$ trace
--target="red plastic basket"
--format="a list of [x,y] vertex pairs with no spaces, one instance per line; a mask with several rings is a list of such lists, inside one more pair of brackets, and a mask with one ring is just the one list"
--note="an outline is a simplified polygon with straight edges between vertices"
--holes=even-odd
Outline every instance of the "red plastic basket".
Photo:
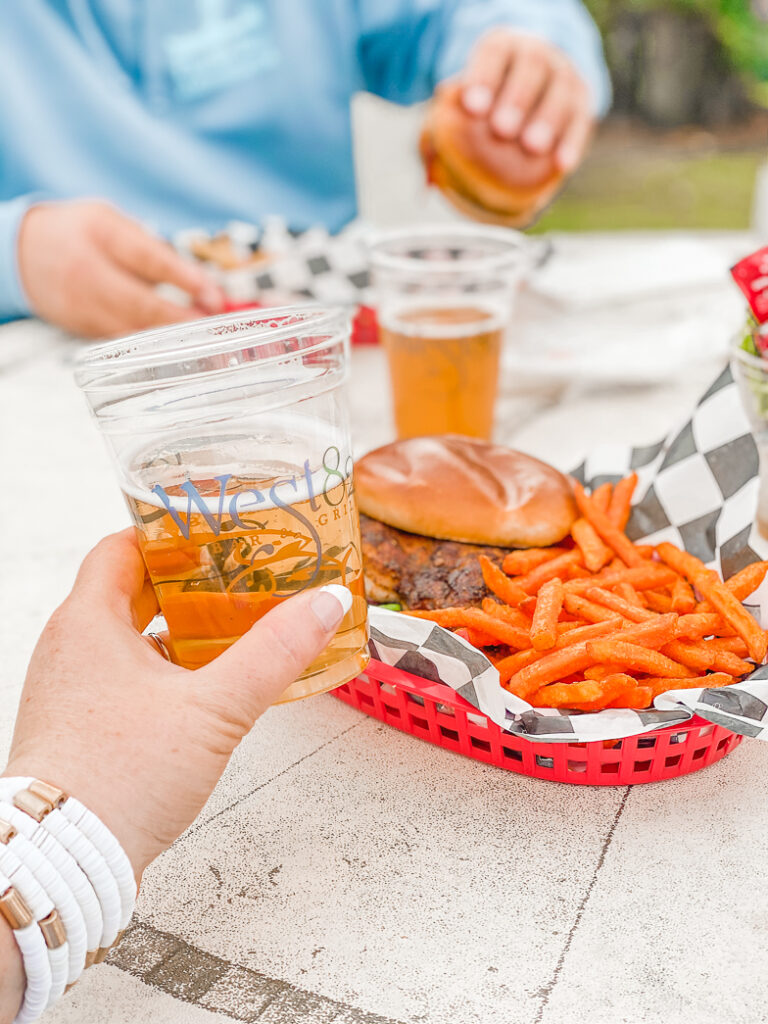
[[546,743],[529,741],[504,732],[446,685],[429,681],[372,660],[363,675],[333,691],[334,696],[359,710],[409,734],[465,756],[531,777],[565,783],[602,786],[647,783],[683,776],[719,761],[739,745],[744,737],[696,717],[682,725],[672,726],[623,739],[610,746],[602,742],[580,743]]

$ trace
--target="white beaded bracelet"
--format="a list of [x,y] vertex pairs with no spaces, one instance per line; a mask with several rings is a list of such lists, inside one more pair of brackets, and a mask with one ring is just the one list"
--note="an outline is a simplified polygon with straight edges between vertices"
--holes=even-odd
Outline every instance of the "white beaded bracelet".
[[[56,838],[73,857],[87,877],[96,894],[101,911],[102,927],[96,950],[89,944],[90,955],[87,964],[103,959],[111,946],[116,942],[120,932],[123,915],[121,896],[115,879],[104,858],[89,839],[60,812],[59,807],[68,799],[65,793],[30,777],[0,778],[0,795],[37,822],[43,830]],[[41,833],[37,832],[30,838],[40,847]]]
[[[19,855],[28,852],[39,857],[45,863],[39,852],[24,837],[14,836],[4,843],[0,835],[0,867],[30,908],[41,931],[47,948],[52,975],[51,989],[48,998],[47,1006],[51,1006],[64,992],[68,981],[69,969],[69,949],[66,929],[58,907],[49,890],[43,885],[33,869],[30,859]],[[15,845],[15,839],[21,840],[21,847]],[[24,849],[25,842],[29,850]]]
[[10,926],[22,957],[26,982],[23,1004],[13,1024],[32,1024],[47,1007],[52,984],[52,971],[45,939],[32,910],[17,887],[0,871],[0,912]]
[[101,962],[130,920],[136,900],[136,885],[129,860],[115,837],[85,806],[49,784],[30,778],[0,778],[0,913],[9,922],[23,957],[27,984],[23,1005],[15,1024],[30,1024],[92,963]]
[[[117,941],[122,915],[120,896],[116,881],[102,856],[90,841],[55,808],[42,817],[40,822],[48,833],[56,838],[61,844],[75,859],[88,878],[96,894],[101,910],[103,922],[99,945],[102,950],[107,950]],[[14,799],[21,802],[21,793]]]
[[137,887],[134,874],[128,857],[113,835],[94,814],[75,798],[70,796],[61,807],[61,812],[70,822],[81,830],[103,857],[116,881],[120,895],[122,914],[120,924],[121,933],[127,927],[133,913],[137,896]]
[[[94,957],[99,947],[103,926],[103,922],[99,902],[89,880],[70,853],[61,845],[57,839],[49,834],[30,816],[8,803],[0,800],[0,817],[12,824],[19,834],[31,841],[63,879],[71,891],[83,917],[86,934],[86,951],[91,951]],[[70,983],[77,981],[86,963],[81,963]]]
[[40,850],[8,820],[3,817],[2,806],[8,806],[0,804],[0,844],[4,844],[29,868],[36,880],[50,897],[60,919],[64,938],[57,934],[46,935],[46,943],[51,951],[51,961],[66,960],[62,981],[56,975],[49,1002],[49,1007],[60,997],[66,986],[77,982],[84,968],[87,949],[87,937],[84,916],[70,887],[62,876]]

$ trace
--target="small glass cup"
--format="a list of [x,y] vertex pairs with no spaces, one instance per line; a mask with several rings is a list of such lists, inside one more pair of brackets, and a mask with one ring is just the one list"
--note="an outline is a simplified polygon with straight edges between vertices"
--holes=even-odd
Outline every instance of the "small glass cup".
[[381,334],[389,364],[397,435],[401,438],[432,434],[453,433],[488,439],[492,435],[503,336],[510,319],[514,296],[522,274],[530,262],[528,241],[522,234],[506,229],[473,225],[450,224],[390,231],[376,236],[370,247],[371,270]]
[[168,630],[171,659],[186,668],[200,668],[232,644],[274,605],[306,588],[341,582],[353,592],[353,602],[332,642],[282,698],[284,702],[327,691],[355,677],[367,664],[367,608],[364,594],[361,541],[353,485],[351,446],[344,385],[348,375],[349,321],[343,309],[288,308],[233,314],[146,332],[93,348],[79,359],[75,375],[115,461],[120,483]]
[[735,336],[731,344],[730,361],[732,372],[739,389],[742,402],[754,436],[759,458],[759,485],[757,515],[757,526],[762,536],[768,539],[768,360],[760,356],[757,341],[765,328],[756,328],[748,325]]

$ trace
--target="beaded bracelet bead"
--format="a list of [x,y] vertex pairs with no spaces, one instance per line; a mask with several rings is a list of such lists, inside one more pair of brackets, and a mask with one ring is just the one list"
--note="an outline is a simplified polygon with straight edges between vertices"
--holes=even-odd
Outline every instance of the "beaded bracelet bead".
[[[4,779],[2,792],[12,792],[11,800],[13,805],[33,818],[45,832],[55,837],[74,858],[89,880],[97,897],[101,910],[103,925],[96,952],[90,951],[86,963],[99,962],[117,940],[123,915],[120,894],[117,883],[104,858],[89,839],[58,810],[67,798],[65,793],[38,780],[18,779]],[[35,845],[40,845],[40,832],[31,837]]]
[[137,885],[131,864],[126,854],[113,835],[94,814],[75,798],[70,796],[61,807],[61,812],[71,823],[79,828],[104,858],[116,881],[120,895],[122,911],[120,925],[121,932],[127,928],[135,906],[137,895]]
[[47,1007],[52,984],[52,972],[46,944],[43,933],[35,918],[33,911],[20,891],[4,873],[0,870],[0,912],[11,928],[22,957],[26,981],[25,993],[21,1008],[13,1024],[32,1024]]
[[[83,916],[86,933],[86,952],[91,951],[91,961],[96,956],[103,929],[103,922],[100,905],[90,882],[76,861],[57,839],[43,830],[34,819],[5,801],[0,801],[0,817],[10,823],[22,835],[30,840],[61,876],[73,894]],[[69,982],[74,983],[80,976],[85,966],[85,959]]]
[[0,844],[5,846],[30,868],[36,880],[50,897],[59,916],[61,928],[60,932],[45,935],[46,944],[50,951],[51,969],[54,963],[63,962],[63,971],[55,972],[48,1005],[52,1006],[68,985],[73,985],[83,973],[87,948],[87,938],[83,914],[72,891],[63,878],[37,847],[15,829],[13,825],[0,816]]

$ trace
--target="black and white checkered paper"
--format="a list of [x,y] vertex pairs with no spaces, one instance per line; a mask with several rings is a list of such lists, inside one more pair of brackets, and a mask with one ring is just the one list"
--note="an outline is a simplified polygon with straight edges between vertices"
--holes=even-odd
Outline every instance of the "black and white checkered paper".
[[[768,542],[761,538],[754,524],[759,482],[757,449],[729,369],[724,371],[701,399],[689,420],[662,443],[644,448],[603,445],[573,473],[589,486],[620,479],[634,469],[640,476],[632,515],[627,532],[634,541],[646,543],[674,542],[719,570],[725,579],[756,559],[768,558]],[[597,713],[571,713],[535,708],[501,688],[497,671],[484,655],[458,637],[429,622],[372,607],[370,616],[373,657],[430,681],[445,683],[500,727],[516,735],[538,741],[583,742],[616,739],[686,722],[695,715],[746,736],[768,740],[768,665],[758,668],[747,680],[724,688],[670,691],[656,698],[652,711],[608,710]],[[768,625],[768,581],[744,603],[763,626]]]
[[[243,222],[232,222],[225,228],[233,248],[243,261],[243,267],[223,270],[211,264],[205,264],[212,276],[220,283],[232,300],[240,302],[256,302],[268,306],[299,302],[358,305],[370,302],[367,248],[365,242],[368,230],[363,222],[355,221],[337,235],[330,235],[324,227],[318,226],[297,234],[289,232],[281,218],[267,219],[263,229]],[[193,243],[210,238],[204,230],[192,228],[178,234],[174,240],[175,247],[184,255],[191,257]],[[256,250],[265,254],[264,263],[248,264],[248,259]]]

